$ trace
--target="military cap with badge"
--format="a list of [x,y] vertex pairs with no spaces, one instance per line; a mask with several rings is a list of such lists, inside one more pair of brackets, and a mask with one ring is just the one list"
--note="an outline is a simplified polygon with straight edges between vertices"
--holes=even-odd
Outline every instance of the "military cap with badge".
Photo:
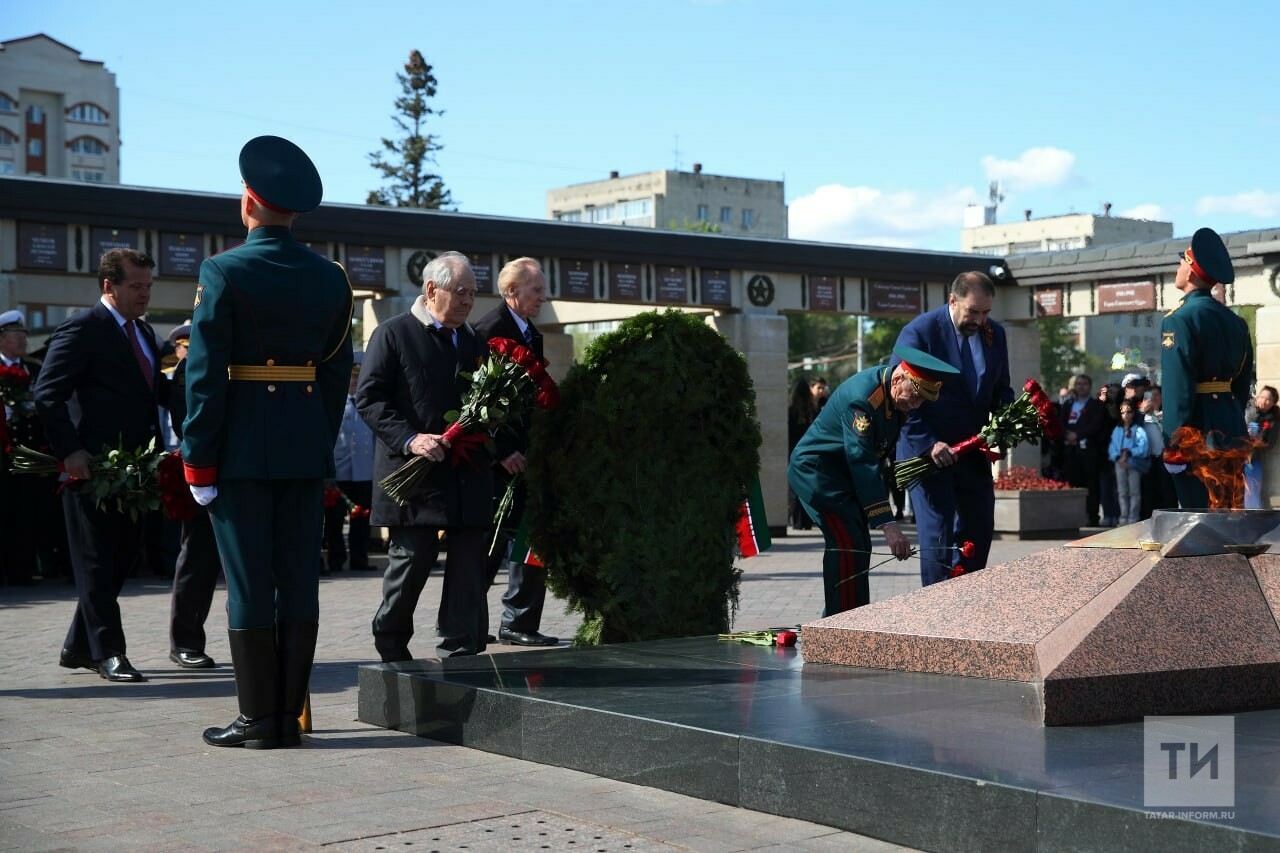
[[908,378],[919,395],[927,401],[936,401],[940,394],[943,378],[947,376],[960,374],[960,370],[945,361],[914,347],[903,345],[894,346],[893,353],[900,361]]

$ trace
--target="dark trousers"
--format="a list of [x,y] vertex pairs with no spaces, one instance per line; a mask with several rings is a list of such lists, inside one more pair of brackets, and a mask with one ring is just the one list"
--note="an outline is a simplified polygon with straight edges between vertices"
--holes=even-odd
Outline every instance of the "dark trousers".
[[[475,654],[485,650],[488,622],[485,553],[488,532],[481,528],[445,527],[448,543],[441,603],[438,612],[438,655]],[[388,562],[383,581],[383,599],[372,621],[372,631],[376,649],[387,659],[405,651],[414,633],[414,614],[422,591],[439,554],[439,527],[391,527]]]
[[228,627],[233,630],[260,628],[284,621],[311,626],[319,622],[319,589],[320,555],[314,544],[320,540],[323,522],[323,479],[298,479],[294,480],[223,480],[218,483],[219,495],[208,507],[227,583]]
[[104,511],[95,507],[93,500],[83,495],[78,487],[69,487],[62,493],[70,553],[78,600],[63,647],[98,662],[127,652],[118,599],[128,573],[140,556],[143,543],[143,526],[120,513]]
[[1064,464],[1067,481],[1071,486],[1087,489],[1086,501],[1087,519],[1090,525],[1096,525],[1099,520],[1099,506],[1100,502],[1097,455],[1090,449],[1081,449],[1074,447],[1065,447]]
[[[500,628],[523,633],[535,634],[539,632],[546,595],[546,567],[527,564],[520,560],[510,560],[511,545],[516,531],[506,527],[498,533],[491,550],[486,555],[486,589],[491,587],[499,570],[505,565],[508,571],[508,586],[502,597],[504,608]],[[487,538],[484,546],[489,547],[490,543]]]
[[[346,563],[349,555],[351,570],[367,570],[369,566],[368,558],[370,535],[369,515],[363,513],[357,518],[350,517],[350,511],[344,502],[340,501],[334,506],[325,508],[324,539],[329,570],[340,570]],[[356,505],[366,511],[370,508],[372,497],[372,481],[336,481],[337,487]],[[346,543],[343,538],[344,521],[347,525]]]
[[870,564],[870,537],[866,518],[856,500],[852,498],[816,509],[805,506],[806,511],[817,519],[818,524],[824,535],[825,549],[823,559],[824,617],[868,604],[870,600],[868,571]]
[[0,472],[0,543],[5,543],[0,549],[0,582],[12,585],[29,585],[37,573],[37,556],[36,539],[39,529],[37,494],[38,488],[46,478],[33,475],[11,473],[8,469],[9,458],[0,454],[0,465],[5,466]]
[[171,601],[170,648],[204,653],[206,641],[204,625],[209,613],[221,567],[209,512],[206,508],[197,507],[194,517],[188,521],[181,522],[181,545],[175,568]]
[[[967,572],[979,570],[986,566],[994,529],[994,494],[990,464],[983,454],[960,455],[955,464],[928,477],[910,490],[911,502],[917,526],[922,585],[930,585],[947,579],[953,566],[962,561]],[[966,541],[975,544],[974,557],[960,559],[956,547]]]

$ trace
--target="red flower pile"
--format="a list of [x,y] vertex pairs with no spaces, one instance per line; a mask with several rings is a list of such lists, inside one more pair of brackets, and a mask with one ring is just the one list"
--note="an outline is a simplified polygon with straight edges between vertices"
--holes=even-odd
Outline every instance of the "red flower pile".
[[180,452],[174,451],[164,455],[156,465],[156,479],[160,489],[161,507],[168,518],[179,521],[188,521],[195,517],[197,505],[186,482],[182,456]]
[[1013,466],[995,479],[993,487],[997,490],[1030,491],[1055,490],[1063,490],[1071,488],[1069,484],[1044,477],[1031,468],[1022,466]]
[[[14,420],[34,416],[33,406],[31,402],[30,385],[31,375],[22,365],[8,365],[0,364],[0,403],[12,410]],[[4,409],[0,406],[0,445],[6,453],[12,448],[12,438],[9,427],[9,420]]]
[[[1053,439],[1061,436],[1061,425],[1053,412],[1052,403],[1035,379],[1029,379],[1024,383],[1022,395],[1013,402],[992,414],[989,422],[979,433],[952,446],[950,451],[957,456],[973,451],[981,451],[993,462],[999,459],[1003,453],[1021,443],[1039,440],[1042,435]],[[899,488],[909,488],[939,470],[928,451],[915,457],[897,462],[894,467],[895,480]]]

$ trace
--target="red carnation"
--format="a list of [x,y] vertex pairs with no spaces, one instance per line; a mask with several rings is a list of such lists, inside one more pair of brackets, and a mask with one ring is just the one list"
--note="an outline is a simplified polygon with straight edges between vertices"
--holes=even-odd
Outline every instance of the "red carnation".
[[951,570],[948,575],[948,578],[955,578],[967,573],[963,565],[958,562]]
[[787,630],[778,632],[775,636],[775,643],[777,646],[788,647],[796,645],[797,637],[797,633]]
[[976,553],[976,546],[974,542],[970,541],[965,541],[959,545],[958,549],[961,556],[965,558],[973,558]]

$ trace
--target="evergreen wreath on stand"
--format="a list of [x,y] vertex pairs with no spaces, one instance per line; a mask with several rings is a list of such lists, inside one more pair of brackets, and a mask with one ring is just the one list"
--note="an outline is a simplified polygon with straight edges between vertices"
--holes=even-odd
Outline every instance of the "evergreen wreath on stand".
[[736,611],[741,571],[734,564],[734,527],[748,487],[758,477],[760,437],[753,389],[745,358],[701,317],[669,310],[638,315],[596,339],[560,385],[561,405],[534,418],[529,455],[527,518],[531,544],[548,568],[548,587],[585,618],[573,642],[581,646],[727,632]]

